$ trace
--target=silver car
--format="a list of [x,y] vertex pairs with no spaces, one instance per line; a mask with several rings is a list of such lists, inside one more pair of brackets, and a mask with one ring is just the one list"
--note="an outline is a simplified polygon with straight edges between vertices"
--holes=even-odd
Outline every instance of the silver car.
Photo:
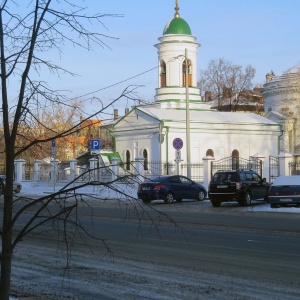
[[270,205],[271,208],[276,208],[277,206],[294,205],[300,206],[300,178],[299,174],[294,176],[283,176],[277,177],[271,186],[268,193],[268,198]]
[[[6,176],[4,175],[0,175],[0,194],[3,194],[3,186],[7,185],[6,184]],[[13,185],[13,190],[15,193],[19,193],[21,191],[22,185],[19,183],[18,182],[14,182]]]

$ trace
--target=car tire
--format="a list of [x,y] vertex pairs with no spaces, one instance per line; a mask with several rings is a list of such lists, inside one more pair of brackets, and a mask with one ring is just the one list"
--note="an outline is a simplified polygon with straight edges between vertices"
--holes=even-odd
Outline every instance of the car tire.
[[243,206],[247,206],[251,205],[251,200],[252,202],[251,195],[249,192],[246,192],[244,198],[242,202]]
[[197,202],[198,201],[203,201],[205,198],[205,192],[202,190],[200,190],[198,194]]
[[15,190],[15,193],[20,193],[21,188],[18,184]]
[[174,202],[175,198],[174,200],[174,195],[170,192],[168,192],[166,198],[165,197],[164,201],[166,204]]
[[211,199],[211,203],[213,207],[220,207],[221,203],[221,201],[219,200]]
[[277,208],[279,206],[276,204],[270,204],[270,207],[273,208]]

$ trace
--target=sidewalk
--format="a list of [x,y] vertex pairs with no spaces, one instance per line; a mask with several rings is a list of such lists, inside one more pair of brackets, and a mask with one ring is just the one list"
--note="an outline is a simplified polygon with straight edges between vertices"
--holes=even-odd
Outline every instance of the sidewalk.
[[[127,199],[126,195],[135,198],[137,197],[137,186],[132,184],[128,185],[129,184],[121,184],[113,184],[110,188],[106,186],[96,186],[98,185],[88,186],[77,189],[77,193],[82,193],[102,197],[100,198],[121,199]],[[21,181],[22,187],[21,191],[18,195],[45,195],[45,193],[53,193],[58,191],[63,188],[67,184],[62,182],[58,182],[54,185],[53,183],[49,182],[45,182]]]

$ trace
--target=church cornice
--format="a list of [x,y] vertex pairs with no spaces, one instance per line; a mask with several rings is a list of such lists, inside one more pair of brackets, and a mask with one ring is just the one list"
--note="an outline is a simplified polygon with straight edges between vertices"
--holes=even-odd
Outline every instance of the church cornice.
[[287,88],[276,88],[264,91],[261,93],[263,96],[264,97],[275,95],[287,94],[296,93],[300,93],[300,87],[298,88],[291,88],[285,87]]

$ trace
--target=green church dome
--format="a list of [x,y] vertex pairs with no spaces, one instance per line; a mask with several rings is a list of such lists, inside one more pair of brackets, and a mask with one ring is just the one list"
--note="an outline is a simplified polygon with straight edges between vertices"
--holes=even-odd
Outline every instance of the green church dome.
[[191,31],[190,27],[187,22],[183,19],[179,17],[175,17],[167,23],[164,29],[163,34],[163,35],[174,34],[179,34],[190,35],[192,34]]

